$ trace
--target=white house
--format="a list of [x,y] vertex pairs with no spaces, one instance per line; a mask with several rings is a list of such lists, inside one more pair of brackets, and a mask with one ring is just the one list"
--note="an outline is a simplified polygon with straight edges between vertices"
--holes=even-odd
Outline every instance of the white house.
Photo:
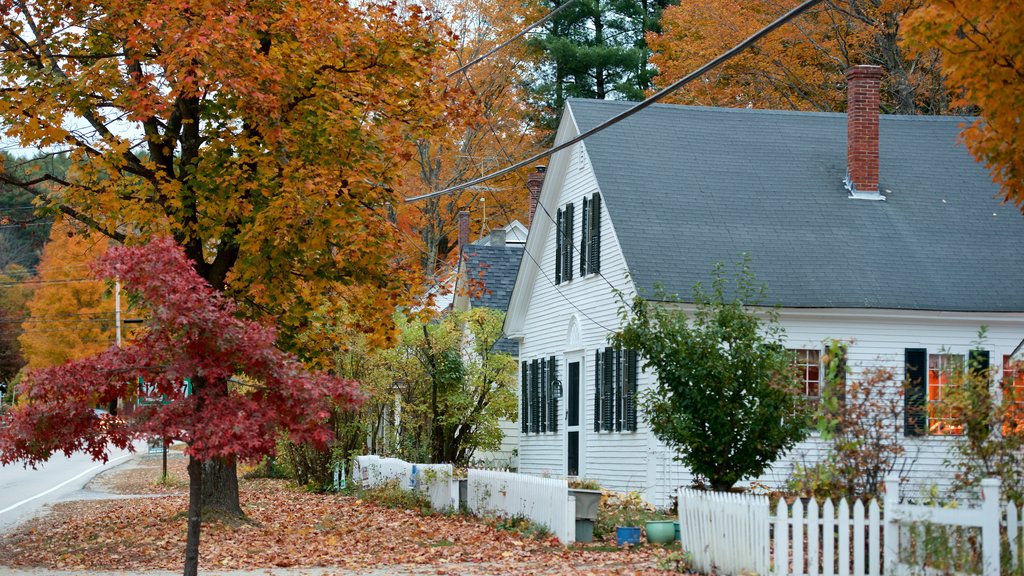
[[[805,390],[815,396],[823,373],[819,364],[823,341],[834,338],[850,341],[846,362],[854,373],[868,366],[886,366],[915,383],[906,396],[906,414],[918,414],[904,430],[912,481],[924,485],[948,482],[952,473],[943,466],[957,430],[929,414],[928,405],[942,395],[945,371],[975,348],[979,327],[988,326],[988,339],[981,345],[994,367],[1000,367],[1024,336],[1024,219],[1014,206],[1000,204],[990,176],[957,141],[966,118],[878,115],[879,68],[860,66],[849,71],[849,114],[655,105],[551,158],[509,305],[505,334],[519,342],[521,377],[520,469],[525,472],[586,476],[614,489],[641,491],[649,501],[664,505],[676,487],[693,479],[636,415],[635,395],[657,376],[636,370],[636,355],[608,350],[607,336],[620,327],[618,291],[654,298],[656,284],[685,297],[698,280],[707,285],[715,262],[733,263],[749,253],[756,278],[768,286],[768,301],[779,309],[789,348],[803,351]],[[633,105],[622,102],[569,100],[556,134],[556,143],[566,141]],[[816,458],[821,442],[812,436],[780,461],[761,481],[784,482],[794,462]]]

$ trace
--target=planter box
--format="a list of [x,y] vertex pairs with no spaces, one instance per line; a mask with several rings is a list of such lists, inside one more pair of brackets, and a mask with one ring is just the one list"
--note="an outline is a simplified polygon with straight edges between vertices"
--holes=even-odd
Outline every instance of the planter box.
[[597,517],[602,493],[596,490],[578,489],[568,489],[569,495],[575,496],[575,518],[578,520],[587,520],[596,521]]

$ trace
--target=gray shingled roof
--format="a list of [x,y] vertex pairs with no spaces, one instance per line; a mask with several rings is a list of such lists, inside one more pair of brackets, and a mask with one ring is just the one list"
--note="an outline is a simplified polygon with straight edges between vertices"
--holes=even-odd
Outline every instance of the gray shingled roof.
[[[686,299],[696,281],[708,282],[715,262],[733,263],[749,252],[757,280],[767,283],[769,302],[789,307],[882,308],[963,311],[1024,311],[1024,216],[1011,205],[1001,206],[989,174],[956,140],[965,118],[882,115],[880,123],[880,186],[887,201],[850,200],[842,182],[846,169],[846,115],[836,114],[655,105],[585,141],[591,163],[633,279],[642,294],[653,295],[656,282]],[[633,104],[575,99],[568,103],[580,129],[585,131]]]
[[[484,307],[506,312],[524,249],[522,244],[499,246],[491,246],[472,244],[467,249],[464,255],[465,270],[470,281],[481,282],[483,290],[471,289],[470,304],[474,307]],[[518,343],[502,337],[493,345],[493,350],[518,356]]]

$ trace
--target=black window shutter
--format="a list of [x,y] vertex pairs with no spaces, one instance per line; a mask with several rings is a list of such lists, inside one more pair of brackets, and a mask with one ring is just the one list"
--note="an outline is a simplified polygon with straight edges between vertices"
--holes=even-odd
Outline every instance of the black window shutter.
[[988,350],[979,349],[969,350],[968,365],[968,369],[972,375],[987,375],[990,365],[990,354]]
[[529,429],[529,407],[528,366],[526,360],[521,363],[522,367],[521,382],[521,433],[528,433]]
[[573,255],[575,242],[574,239],[574,205],[571,203],[566,206],[564,226],[566,235],[564,243],[564,248],[565,254],[563,259],[564,263],[564,273],[563,275],[565,280],[572,280],[573,276]]
[[603,393],[602,402],[603,406],[602,415],[602,429],[606,431],[612,431],[614,427],[614,358],[612,349],[608,346],[603,353],[602,361],[603,367]]
[[587,275],[587,259],[589,244],[589,227],[590,225],[588,207],[588,200],[585,196],[582,200],[581,223],[581,232],[580,253],[579,272],[581,277]]
[[601,359],[602,354],[600,350],[595,350],[595,359],[594,364],[595,368],[594,385],[594,431],[597,432],[601,430],[602,416],[602,405],[601,403],[603,395],[602,384],[601,384],[603,372],[602,370]]
[[558,399],[555,393],[554,384],[557,380],[557,375],[556,360],[555,356],[551,356],[548,361],[549,394],[548,392],[549,404],[548,414],[549,418],[548,431],[553,432],[558,432]]
[[591,201],[591,217],[592,222],[591,231],[591,245],[590,264],[588,267],[588,272],[593,273],[600,273],[600,240],[601,234],[600,230],[601,216],[601,199],[599,194],[595,193]]
[[543,359],[539,360],[541,376],[540,381],[540,431],[543,433],[547,432],[548,416],[548,394],[550,383],[550,378],[547,369],[547,362]]
[[560,208],[557,212],[556,221],[556,238],[555,261],[555,284],[561,284],[562,272],[563,240],[563,212]]
[[628,350],[626,353],[625,387],[626,391],[625,404],[625,429],[628,431],[637,431],[638,427],[637,418],[638,370],[638,353],[634,350]]
[[906,389],[904,395],[904,436],[924,436],[927,429],[927,413],[926,409],[927,389],[927,380],[926,376],[927,364],[927,350],[907,348],[905,352],[905,373]]
[[539,423],[539,364],[537,360],[533,360],[530,367],[531,375],[531,406],[530,431],[534,433],[540,433]]
[[623,415],[624,380],[623,375],[623,356],[621,348],[618,348],[614,350],[615,364],[614,386],[616,399],[614,404],[615,410],[615,431],[622,431]]

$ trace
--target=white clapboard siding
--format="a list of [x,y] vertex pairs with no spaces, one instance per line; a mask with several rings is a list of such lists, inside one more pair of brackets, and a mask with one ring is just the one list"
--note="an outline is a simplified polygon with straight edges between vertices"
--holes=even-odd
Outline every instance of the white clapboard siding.
[[682,550],[691,555],[695,567],[699,572],[732,575],[750,573],[767,574],[769,565],[768,533],[769,505],[767,497],[738,494],[707,492],[679,488],[678,495],[681,542]]
[[505,517],[522,517],[547,528],[564,544],[575,542],[575,498],[569,496],[567,480],[558,478],[546,478],[501,471],[469,469],[467,503],[471,512],[480,515],[497,515]]

